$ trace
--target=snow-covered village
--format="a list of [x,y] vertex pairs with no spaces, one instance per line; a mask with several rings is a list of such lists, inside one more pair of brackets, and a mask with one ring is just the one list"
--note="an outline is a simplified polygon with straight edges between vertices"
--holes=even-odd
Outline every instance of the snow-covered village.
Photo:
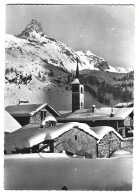
[[[132,180],[133,176],[133,149],[134,127],[134,67],[132,57],[133,48],[131,42],[134,46],[134,26],[133,21],[134,9],[134,5],[117,6],[107,5],[22,5],[6,5],[5,61],[4,112],[4,190],[65,190],[72,191],[76,190],[81,191],[132,191],[133,184]],[[125,48],[131,55],[127,55]]]

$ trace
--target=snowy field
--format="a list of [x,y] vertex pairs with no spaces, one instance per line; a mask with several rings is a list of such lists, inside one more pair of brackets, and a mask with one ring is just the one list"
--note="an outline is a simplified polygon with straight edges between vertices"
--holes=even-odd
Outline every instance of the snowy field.
[[61,156],[60,158],[51,157],[43,155],[35,154],[27,154],[23,155],[9,155],[5,156],[4,180],[5,190],[12,190],[62,190],[63,187],[66,186],[68,190],[121,190],[128,191],[132,190],[132,162],[134,158],[130,157],[102,159],[90,159],[70,158]]

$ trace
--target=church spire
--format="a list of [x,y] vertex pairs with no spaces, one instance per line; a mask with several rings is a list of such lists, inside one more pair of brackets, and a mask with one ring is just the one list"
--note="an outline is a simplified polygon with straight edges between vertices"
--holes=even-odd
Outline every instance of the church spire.
[[79,69],[78,64],[79,60],[77,56],[76,60],[77,62],[76,74],[76,78],[80,79],[79,78]]

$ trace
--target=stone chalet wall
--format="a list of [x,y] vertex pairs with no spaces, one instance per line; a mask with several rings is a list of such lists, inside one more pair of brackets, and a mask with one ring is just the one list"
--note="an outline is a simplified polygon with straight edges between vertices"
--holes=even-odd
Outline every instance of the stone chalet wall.
[[118,128],[119,126],[118,131],[121,135],[123,136],[121,137],[127,137],[128,132],[127,131],[128,127],[132,129],[133,129],[133,119],[129,116],[124,119],[126,120],[120,121],[118,123]]
[[83,131],[76,128],[72,128],[72,129],[67,132],[66,132],[59,137],[54,141],[54,152],[59,153],[57,152],[62,152],[64,150],[73,154],[75,154],[81,156],[85,156],[87,158],[96,158],[97,156],[97,142],[96,138],[93,137]]
[[121,148],[121,140],[118,136],[117,138],[117,135],[112,132],[111,131],[111,136],[110,149],[110,154],[111,154],[115,151]]
[[[30,123],[36,124],[40,124],[42,120],[41,117],[41,110],[37,112],[37,113],[30,117]],[[52,117],[52,114],[48,111],[46,109],[46,116],[50,116],[51,115]],[[44,108],[43,109],[44,111]]]
[[101,158],[107,157],[108,158],[112,152],[113,152],[117,150],[121,147],[121,141],[117,136],[117,135],[112,132],[110,132],[104,136],[98,144],[98,157]]
[[128,126],[127,127],[132,125],[133,123],[133,121],[129,115],[127,118],[126,116],[126,119],[124,121],[124,126]]

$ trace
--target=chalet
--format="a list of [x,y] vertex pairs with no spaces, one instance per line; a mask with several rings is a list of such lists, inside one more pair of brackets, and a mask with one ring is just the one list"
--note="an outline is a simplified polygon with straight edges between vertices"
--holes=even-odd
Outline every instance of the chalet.
[[98,126],[100,127],[96,127],[90,128],[98,135],[99,139],[97,142],[97,156],[98,158],[102,158],[106,157],[106,158],[110,157],[111,154],[117,150],[119,150],[121,147],[121,142],[123,139],[120,134],[115,131],[114,128],[107,126]]
[[93,106],[92,105],[92,109],[87,109],[77,110],[74,112],[73,113],[71,112],[64,114],[63,115],[61,111],[60,113],[60,117],[57,118],[57,122],[59,123],[74,122],[78,122],[85,123],[92,127],[101,126],[108,126],[112,127],[124,137],[127,135],[128,131],[129,130],[133,129],[133,107],[123,108],[112,108],[108,107],[96,108]]
[[16,131],[9,135],[5,136],[5,150],[8,154],[11,153],[20,153],[41,152],[41,149],[48,148],[46,152],[56,153],[60,153],[64,151],[71,155],[75,154],[80,156],[84,156],[88,158],[96,158],[97,156],[97,143],[98,137],[95,132],[92,131],[88,125],[74,122],[63,124],[58,124],[55,126],[50,127],[46,128],[45,127],[40,129],[39,125],[37,124],[29,124]]
[[9,135],[5,136],[5,150],[8,154],[11,153],[36,153],[41,152],[60,153],[67,152],[65,153],[72,156],[74,155],[81,156],[87,158],[98,158],[109,157],[112,152],[120,148],[120,144],[123,138],[111,127],[99,127],[91,128],[86,124],[74,122],[64,124],[57,124],[56,126],[45,128],[40,129],[40,127],[36,124],[29,124],[16,131]]
[[42,104],[30,104],[16,105],[8,106],[5,108],[7,112],[11,114],[13,118],[17,120],[20,125],[23,126],[27,124],[33,123],[40,124],[42,120],[46,117],[50,115],[51,116],[57,117],[60,116],[58,112],[54,110],[51,106],[46,103]]

